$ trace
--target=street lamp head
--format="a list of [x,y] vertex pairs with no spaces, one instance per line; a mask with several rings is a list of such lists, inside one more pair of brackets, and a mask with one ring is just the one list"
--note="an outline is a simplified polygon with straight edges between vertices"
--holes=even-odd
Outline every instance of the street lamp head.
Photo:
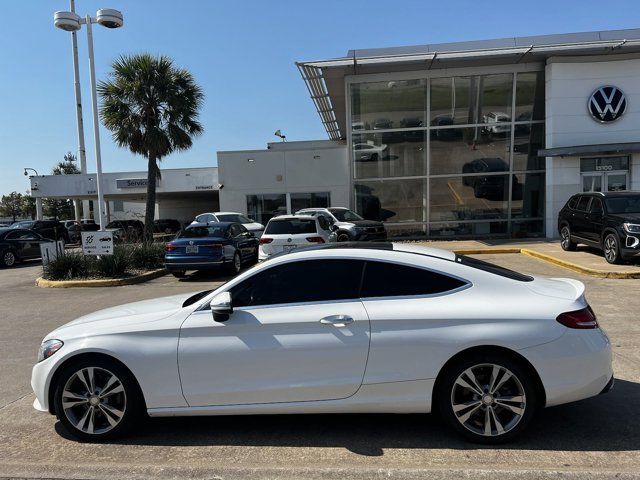
[[96,15],[97,23],[107,28],[112,28],[110,29],[118,28],[123,26],[123,16],[121,12],[117,10],[113,9],[99,9]]
[[56,27],[69,32],[75,32],[81,29],[81,21],[80,16],[72,12],[64,11],[59,11],[54,13],[54,23],[55,27]]

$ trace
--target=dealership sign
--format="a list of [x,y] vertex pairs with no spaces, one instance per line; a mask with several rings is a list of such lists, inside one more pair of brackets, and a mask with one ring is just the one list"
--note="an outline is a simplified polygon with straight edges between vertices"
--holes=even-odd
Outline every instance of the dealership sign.
[[132,178],[130,179],[116,179],[116,187],[120,189],[125,188],[144,188],[147,186],[148,182],[147,178]]
[[114,243],[113,238],[113,231],[96,231],[94,232],[82,232],[82,250],[85,255],[112,255]]
[[602,86],[595,90],[589,98],[588,107],[590,113],[595,120],[602,123],[606,123],[614,121],[625,113],[627,102],[624,93],[618,88],[614,86]]

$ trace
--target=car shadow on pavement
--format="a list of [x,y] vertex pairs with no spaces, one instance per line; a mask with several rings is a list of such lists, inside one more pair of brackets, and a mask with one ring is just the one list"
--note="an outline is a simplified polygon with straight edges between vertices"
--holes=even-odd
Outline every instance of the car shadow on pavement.
[[[443,424],[436,415],[418,414],[402,415],[380,414],[284,415],[159,418],[149,419],[141,423],[135,433],[114,443],[118,444],[152,446],[236,446],[269,447],[343,447],[356,454],[366,456],[382,456],[385,449],[457,449],[464,450],[484,448],[519,450],[564,451],[629,451],[640,450],[640,431],[635,420],[640,413],[640,383],[617,380],[614,389],[605,395],[570,404],[542,410],[521,438],[509,444],[496,446],[483,446],[467,442]],[[56,429],[63,437],[71,439],[57,422]]]

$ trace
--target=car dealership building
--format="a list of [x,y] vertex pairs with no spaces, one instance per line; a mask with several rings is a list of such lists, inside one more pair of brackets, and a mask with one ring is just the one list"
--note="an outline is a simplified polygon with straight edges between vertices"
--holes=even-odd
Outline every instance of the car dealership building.
[[[217,153],[217,168],[165,170],[158,184],[158,216],[186,221],[202,211],[227,210],[244,212],[262,222],[274,215],[312,206],[348,206],[367,218],[384,220],[390,237],[448,238],[556,236],[556,214],[571,194],[581,191],[640,190],[640,29],[634,29],[350,51],[339,59],[298,62],[298,67],[330,140],[269,144],[267,149]],[[65,180],[48,176],[31,177],[33,197],[96,198],[88,174]],[[145,178],[144,172],[105,174],[105,196],[112,216],[121,204],[133,205],[144,200],[144,184],[123,182]]]

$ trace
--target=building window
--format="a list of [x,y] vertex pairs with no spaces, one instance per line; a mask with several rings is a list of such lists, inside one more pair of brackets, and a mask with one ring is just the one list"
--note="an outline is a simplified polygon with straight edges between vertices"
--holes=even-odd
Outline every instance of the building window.
[[294,213],[302,209],[309,208],[328,208],[330,205],[330,192],[317,192],[315,193],[290,193],[291,213]]
[[114,200],[113,203],[113,211],[116,212],[124,212],[124,202],[121,200]]
[[274,216],[282,215],[287,213],[287,209],[286,194],[260,194],[256,195],[247,195],[247,212],[249,217],[264,225]]
[[437,237],[509,235],[514,237],[544,235],[544,205],[545,159],[536,154],[544,145],[544,71],[447,77],[436,77],[407,80],[352,83],[349,89],[351,112],[350,152],[353,164],[353,195],[356,211],[366,218],[385,221],[390,237]]

